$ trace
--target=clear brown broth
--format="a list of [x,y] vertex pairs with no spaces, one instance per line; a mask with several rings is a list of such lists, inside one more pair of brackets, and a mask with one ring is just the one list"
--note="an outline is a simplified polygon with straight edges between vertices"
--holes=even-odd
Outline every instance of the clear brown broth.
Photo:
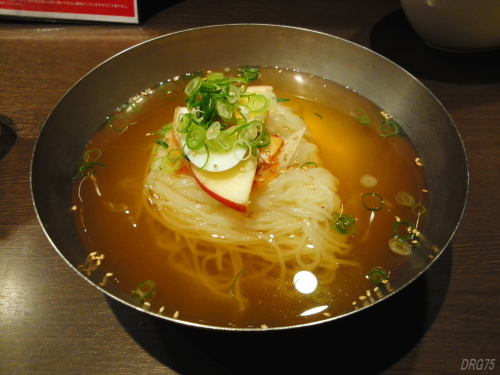
[[[419,204],[428,205],[424,169],[415,163],[417,155],[411,142],[406,136],[382,137],[375,130],[384,119],[379,108],[350,90],[328,81],[297,72],[272,68],[262,68],[260,78],[255,84],[273,85],[278,97],[291,99],[285,104],[297,111],[310,127],[324,165],[340,181],[339,192],[345,212],[356,218],[358,234],[351,236],[347,240],[353,251],[344,258],[358,261],[361,266],[340,266],[330,287],[328,302],[320,301],[298,292],[292,297],[279,289],[256,282],[242,285],[242,292],[251,302],[243,311],[237,302],[218,299],[200,285],[169,266],[166,253],[157,247],[156,236],[167,229],[159,224],[143,207],[143,181],[148,168],[151,151],[157,137],[145,135],[154,132],[172,120],[174,108],[183,104],[183,94],[176,99],[170,100],[173,95],[155,87],[140,104],[141,112],[122,109],[114,114],[126,114],[132,124],[126,131],[118,132],[106,126],[89,141],[87,150],[98,148],[103,152],[99,161],[108,168],[97,168],[94,184],[89,178],[74,184],[75,223],[84,244],[89,252],[96,251],[106,255],[99,269],[114,274],[108,279],[128,295],[143,280],[155,280],[157,291],[149,309],[156,312],[164,306],[163,315],[172,317],[178,311],[178,320],[223,327],[276,327],[308,323],[340,315],[368,303],[371,299],[359,300],[370,289],[372,301],[387,293],[385,286],[368,280],[366,276],[374,266],[382,267],[389,272],[389,281],[397,272],[408,258],[396,254],[388,247],[396,217],[416,223],[417,218],[409,208],[396,203],[395,198],[400,190],[411,194]],[[368,210],[362,205],[361,195],[374,192],[384,198],[384,209],[374,212]],[[364,108],[373,123],[368,126],[359,125],[349,113],[356,108]],[[367,189],[361,185],[360,178],[367,174],[376,177],[379,183],[373,188]],[[324,311],[307,316],[300,316],[303,312],[319,305],[329,305]],[[182,93],[182,79],[174,83],[178,92]],[[417,225],[420,230],[423,225],[424,214]],[[298,83],[297,76],[301,76],[302,84]],[[114,210],[110,209],[109,201],[113,204]],[[372,291],[378,286],[379,292]],[[96,185],[101,195],[97,194]]]

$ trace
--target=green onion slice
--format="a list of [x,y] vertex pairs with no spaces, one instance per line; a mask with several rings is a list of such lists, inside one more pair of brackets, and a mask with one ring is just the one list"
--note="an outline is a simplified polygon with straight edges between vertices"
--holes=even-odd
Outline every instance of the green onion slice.
[[270,134],[266,132],[261,138],[259,142],[256,146],[258,148],[260,148],[268,146],[271,142],[271,136]]
[[169,147],[167,143],[162,139],[158,139],[157,141],[156,139],[156,144],[160,145],[162,148],[167,149]]
[[[408,221],[401,220],[396,222],[393,227],[393,231],[395,238],[400,239],[404,241],[410,240],[414,235],[412,232],[415,228],[414,224],[413,224]],[[401,227],[406,227],[406,233],[400,233],[402,232]]]
[[184,153],[182,149],[173,149],[169,151],[166,156],[170,162],[174,163],[182,160],[184,156]]
[[193,115],[189,113],[182,113],[179,115],[177,131],[180,133],[186,133],[189,129],[191,125],[194,121],[193,119]]
[[213,72],[211,73],[207,73],[206,78],[207,76],[207,80],[221,80],[225,78],[223,73],[219,72]]
[[362,199],[364,207],[368,210],[373,211],[378,211],[382,209],[384,203],[384,199],[380,196],[378,194],[372,193],[367,193],[362,196]]
[[263,123],[259,121],[255,120],[239,127],[233,131],[233,135],[236,131],[238,135],[238,143],[242,142],[249,145],[251,149],[252,148],[257,146],[265,133],[265,128]]
[[387,120],[382,122],[379,129],[378,130],[379,135],[383,137],[391,137],[397,135],[400,131],[400,127],[395,121],[391,120]]
[[146,280],[138,285],[134,291],[132,292],[133,294],[138,296],[140,300],[145,300],[153,297],[156,290],[156,284],[154,281],[150,280]]
[[256,113],[260,113],[265,111],[269,109],[270,101],[266,96],[260,94],[256,94],[251,96],[250,97],[247,105],[250,111]]
[[389,242],[389,246],[391,250],[400,255],[406,256],[410,254],[411,252],[411,247],[405,241],[398,238],[392,238]]
[[387,273],[384,268],[378,266],[374,268],[368,273],[368,277],[372,282],[376,283],[380,283],[387,279]]
[[246,269],[244,268],[240,270],[233,281],[233,282],[230,289],[229,293],[231,297],[235,302],[240,303],[240,302],[235,299],[234,292],[234,288],[238,279],[243,271]]
[[342,214],[335,214],[332,218],[331,223],[331,227],[339,233],[343,235],[349,235],[357,233],[355,219],[350,216]]
[[164,91],[165,92],[170,92],[174,90],[175,86],[172,82],[167,82],[163,83],[159,86],[160,90]]
[[358,108],[360,109],[354,109],[351,113],[352,115],[359,124],[365,126],[370,125],[371,121],[368,115],[365,110]]
[[129,121],[125,116],[121,115],[116,115],[118,116],[113,116],[108,120],[108,124],[113,130],[121,132],[127,130],[127,129],[130,125]]
[[96,170],[96,166],[100,166],[106,168],[108,167],[105,164],[93,162],[89,162],[80,167],[78,173],[82,176],[87,177],[95,174]]
[[176,150],[171,150],[171,151],[161,158],[160,157],[161,161],[157,166],[156,160],[153,161],[151,168],[154,172],[158,167],[163,171],[167,173],[172,173],[178,170],[182,165],[183,159],[181,158],[176,159],[171,155],[169,155],[170,153],[171,152]]
[[206,135],[206,131],[202,126],[198,125],[194,125],[190,126],[186,136],[186,146],[192,150],[198,150],[202,148],[205,143]]
[[312,168],[318,168],[318,164],[315,162],[305,162],[305,163],[301,165],[301,168],[305,167]]
[[188,97],[191,97],[195,95],[198,91],[203,83],[203,81],[201,77],[198,76],[194,78],[186,85],[184,91]]
[[398,193],[395,199],[397,203],[402,204],[400,205],[411,207],[415,204],[415,200],[413,196],[408,193],[402,191]]
[[224,122],[229,123],[233,121],[234,119],[234,107],[228,102],[224,100],[217,100],[215,105],[217,112]]
[[251,81],[256,80],[259,76],[259,69],[255,66],[246,66],[238,68],[238,71],[242,76],[243,77],[249,81]]
[[424,214],[426,211],[426,207],[420,204],[415,204],[412,208],[412,212],[417,216]]
[[230,84],[227,90],[227,94],[226,99],[229,103],[234,104],[240,99],[242,92],[239,88],[232,84]]
[[102,155],[102,151],[99,149],[91,149],[85,153],[83,157],[84,161],[88,163],[92,162],[96,162],[101,156]]
[[276,98],[276,101],[279,102],[286,102],[290,101],[290,99],[284,98]]

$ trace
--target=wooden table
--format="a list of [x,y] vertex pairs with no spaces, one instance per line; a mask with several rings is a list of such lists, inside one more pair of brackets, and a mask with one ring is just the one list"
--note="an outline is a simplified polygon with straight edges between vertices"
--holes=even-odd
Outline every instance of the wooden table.
[[[0,121],[2,128],[0,155],[17,138],[12,148],[0,161],[0,374],[323,374],[374,373],[454,374],[473,359],[498,359],[500,355],[500,283],[497,279],[500,262],[500,221],[498,215],[500,192],[500,53],[496,52],[467,55],[456,55],[434,51],[425,46],[411,30],[396,0],[225,1],[187,0],[169,6],[139,26],[62,24],[0,20]],[[175,325],[147,316],[107,298],[68,267],[54,250],[42,231],[33,208],[30,191],[30,161],[38,134],[49,113],[66,91],[91,68],[124,49],[157,36],[187,28],[224,23],[267,23],[297,26],[326,32],[366,46],[390,58],[418,77],[436,96],[449,112],[463,138],[470,164],[471,186],[466,213],[451,245],[424,276],[384,303],[373,307],[368,314],[356,314],[343,324],[329,324],[265,335],[216,332]],[[488,373],[500,373],[500,364],[496,364]]]

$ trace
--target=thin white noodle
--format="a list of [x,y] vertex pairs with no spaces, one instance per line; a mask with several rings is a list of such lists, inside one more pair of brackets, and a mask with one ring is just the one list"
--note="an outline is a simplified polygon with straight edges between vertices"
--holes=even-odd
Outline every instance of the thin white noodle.
[[[341,211],[341,201],[337,193],[338,180],[327,170],[322,168],[317,147],[304,137],[292,156],[294,165],[273,179],[268,185],[253,192],[247,214],[243,214],[223,205],[204,192],[191,175],[152,171],[147,174],[144,184],[144,207],[163,225],[172,231],[169,238],[158,241],[160,247],[170,252],[169,261],[175,268],[207,287],[213,293],[223,298],[230,298],[228,291],[234,283],[232,291],[237,302],[249,303],[242,295],[242,284],[251,280],[278,285],[301,269],[317,272],[322,277],[321,284],[333,282],[339,264],[356,265],[357,262],[337,258],[351,252],[345,237],[330,229],[332,215]],[[317,163],[318,168],[300,168],[305,162]],[[292,129],[302,125],[298,122],[288,126]],[[237,284],[233,280],[243,268]]]

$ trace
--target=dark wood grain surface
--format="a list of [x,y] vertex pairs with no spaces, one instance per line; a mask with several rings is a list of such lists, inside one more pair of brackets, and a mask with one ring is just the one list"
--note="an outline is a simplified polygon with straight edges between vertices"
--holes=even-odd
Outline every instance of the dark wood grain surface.
[[[0,122],[2,129],[0,142],[0,224],[0,374],[334,374],[361,373],[410,374],[452,374],[471,371],[461,371],[463,360],[500,359],[500,286],[498,269],[500,265],[500,222],[498,215],[500,196],[500,53],[496,52],[464,55],[438,52],[427,48],[411,30],[396,0],[284,1],[236,1],[186,0],[170,5],[138,26],[65,24],[0,20]],[[463,139],[470,165],[470,192],[465,216],[451,244],[428,272],[400,293],[383,303],[338,323],[262,335],[218,332],[180,326],[158,320],[109,300],[69,268],[52,247],[40,227],[31,201],[30,184],[30,165],[33,148],[44,121],[62,96],[89,70],[124,49],[159,35],[194,27],[225,23],[268,23],[297,26],[330,33],[370,48],[398,63],[423,82],[443,104],[453,119]],[[500,373],[500,363],[496,364],[488,373]]]

